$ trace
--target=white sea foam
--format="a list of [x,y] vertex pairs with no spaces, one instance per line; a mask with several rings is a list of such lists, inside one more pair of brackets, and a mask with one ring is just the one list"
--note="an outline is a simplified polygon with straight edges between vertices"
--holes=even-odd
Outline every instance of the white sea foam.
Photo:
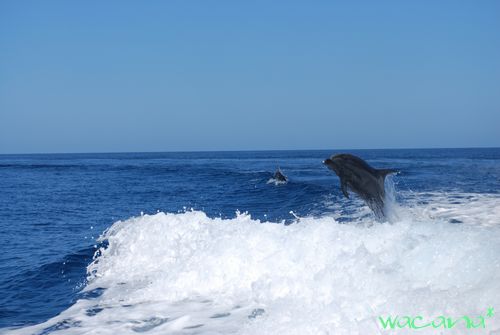
[[283,180],[279,180],[274,178],[271,178],[265,183],[269,184],[273,184],[277,186],[279,185],[283,185],[287,184],[287,181]]
[[[403,334],[402,330],[382,331],[378,316],[397,315],[445,316],[486,315],[487,307],[494,307],[500,313],[500,197],[492,195],[464,195],[458,202],[448,195],[433,194],[434,202],[398,211],[396,221],[392,223],[375,223],[371,217],[365,215],[355,223],[339,224],[333,217],[300,218],[290,226],[254,220],[247,214],[240,214],[232,219],[210,218],[198,211],[175,214],[146,215],[115,223],[103,236],[109,245],[88,269],[90,279],[84,291],[105,289],[99,297],[81,300],[58,316],[43,324],[11,331],[16,334],[31,334],[47,330],[67,334],[247,334]],[[485,318],[485,329],[466,330],[462,325],[452,329],[421,329],[419,334],[500,334],[499,314],[491,318]],[[463,223],[450,223],[450,217],[460,219]]]
[[453,192],[446,193],[430,192],[425,194],[413,193],[404,194],[406,199],[416,204],[406,209],[413,216],[417,216],[433,220],[433,219],[446,220],[457,223],[461,223],[486,226],[495,226],[500,224],[500,195]]

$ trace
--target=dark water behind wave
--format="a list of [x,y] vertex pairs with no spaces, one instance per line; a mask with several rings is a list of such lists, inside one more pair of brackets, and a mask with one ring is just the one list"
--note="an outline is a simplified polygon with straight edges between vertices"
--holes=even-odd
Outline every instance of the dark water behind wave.
[[[25,325],[44,321],[65,309],[77,299],[85,278],[85,268],[90,263],[94,250],[95,238],[115,221],[155,211],[176,212],[192,208],[202,210],[209,216],[234,217],[236,210],[247,211],[255,218],[267,221],[290,221],[293,217],[290,211],[300,216],[323,216],[338,210],[349,221],[349,201],[342,199],[337,178],[322,165],[321,161],[336,151],[263,151],[257,152],[151,153],[38,155],[0,155],[0,242],[4,249],[0,256],[0,327]],[[378,168],[398,168],[402,173],[394,178],[397,192],[435,192],[500,193],[500,148],[482,149],[386,150],[350,150]],[[291,180],[287,185],[276,186],[267,182],[278,165]],[[341,203],[341,208],[332,209],[331,203]],[[404,204],[405,198],[400,196],[398,201]]]

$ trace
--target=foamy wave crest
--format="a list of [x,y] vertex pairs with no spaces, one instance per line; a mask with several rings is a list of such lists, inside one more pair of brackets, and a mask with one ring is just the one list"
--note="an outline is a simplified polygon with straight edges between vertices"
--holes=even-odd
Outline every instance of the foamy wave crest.
[[270,184],[274,184],[275,186],[284,185],[288,183],[288,181],[286,181],[278,180],[274,178],[271,178],[265,183]]
[[[485,315],[488,307],[500,308],[500,225],[482,226],[450,223],[446,220],[401,220],[392,224],[375,224],[367,219],[357,224],[340,224],[332,218],[301,218],[289,226],[255,220],[245,213],[231,219],[209,218],[203,212],[193,211],[187,213],[146,215],[115,223],[102,237],[109,244],[88,268],[89,278],[85,291],[89,295],[58,316],[43,324],[13,331],[22,334],[45,332],[72,334],[133,334],[139,332],[154,334],[368,334],[384,333],[377,317],[391,315],[452,316]],[[473,330],[477,334],[500,332],[500,323],[497,316],[486,319],[484,329]],[[471,332],[462,325],[453,328],[453,334]],[[433,328],[420,330],[419,334],[436,333]]]

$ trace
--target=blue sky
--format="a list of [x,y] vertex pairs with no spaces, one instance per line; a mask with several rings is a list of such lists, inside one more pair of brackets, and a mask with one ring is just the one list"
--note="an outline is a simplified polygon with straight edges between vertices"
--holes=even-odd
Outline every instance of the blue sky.
[[452,147],[500,146],[500,1],[342,1],[10,1],[0,1],[0,153],[231,150]]

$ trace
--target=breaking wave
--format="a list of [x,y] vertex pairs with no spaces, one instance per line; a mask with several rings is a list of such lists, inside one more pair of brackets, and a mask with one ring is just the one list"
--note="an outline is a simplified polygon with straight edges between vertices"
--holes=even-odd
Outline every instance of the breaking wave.
[[[292,225],[254,220],[248,213],[238,213],[233,219],[211,218],[201,211],[144,215],[115,223],[100,238],[107,245],[101,248],[88,268],[88,281],[81,298],[70,308],[43,324],[9,331],[14,334],[46,334],[50,333],[79,334],[135,334],[368,334],[383,333],[377,317],[389,315],[455,316],[484,314],[489,307],[500,308],[500,198],[496,195],[454,194],[437,194],[415,195],[415,205],[407,209],[395,208],[396,216],[392,223],[376,223],[370,215],[362,215],[355,221],[345,224],[330,216],[297,218]],[[500,332],[498,317],[486,320],[486,329],[473,331],[491,333]],[[467,329],[456,327],[452,333],[466,333]]]

